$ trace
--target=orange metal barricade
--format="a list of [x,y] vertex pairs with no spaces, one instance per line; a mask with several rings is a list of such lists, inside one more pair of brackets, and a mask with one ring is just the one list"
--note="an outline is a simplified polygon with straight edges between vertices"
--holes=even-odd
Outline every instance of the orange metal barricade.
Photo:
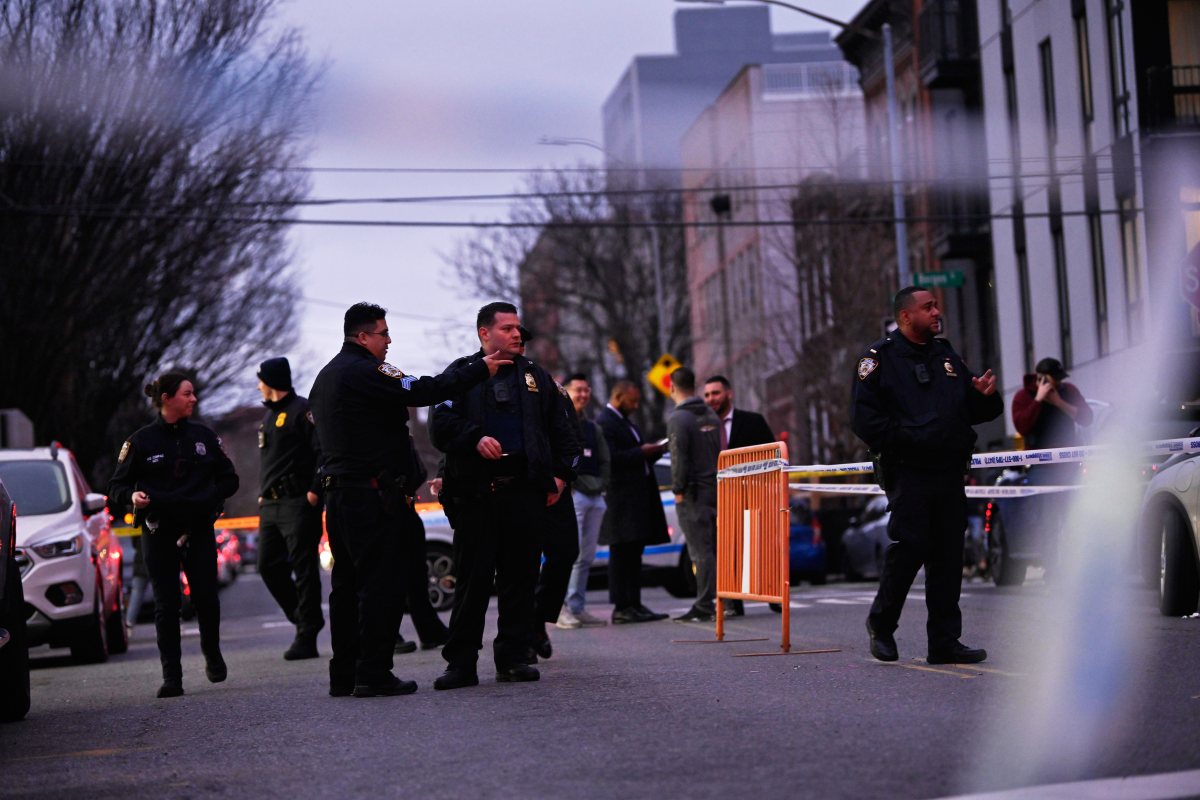
[[724,600],[735,599],[779,603],[782,609],[782,653],[790,652],[789,530],[790,524],[788,473],[779,467],[754,472],[754,462],[780,462],[787,465],[788,453],[785,442],[724,450],[719,456],[718,470],[744,465],[746,474],[722,478],[718,483],[716,639],[724,641]]

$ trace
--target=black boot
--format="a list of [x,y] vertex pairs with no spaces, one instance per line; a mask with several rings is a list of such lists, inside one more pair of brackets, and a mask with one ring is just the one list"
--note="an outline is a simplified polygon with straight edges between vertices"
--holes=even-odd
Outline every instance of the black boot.
[[219,683],[225,681],[227,677],[227,667],[219,649],[214,648],[204,653],[206,665],[205,673],[209,681],[213,683]]
[[316,643],[316,637],[298,633],[289,647],[283,655],[284,660],[291,661],[318,658],[319,656]]
[[157,698],[168,698],[182,696],[184,692],[182,685],[182,672],[181,665],[172,665],[163,667],[163,682],[157,693]]

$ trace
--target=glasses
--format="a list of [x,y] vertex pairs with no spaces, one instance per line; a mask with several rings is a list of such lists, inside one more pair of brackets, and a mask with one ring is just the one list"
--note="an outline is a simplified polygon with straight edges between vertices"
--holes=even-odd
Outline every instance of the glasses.
[[375,335],[380,336],[386,338],[390,338],[390,334],[388,330],[384,329],[386,330],[380,332],[366,331],[360,332],[366,335]]

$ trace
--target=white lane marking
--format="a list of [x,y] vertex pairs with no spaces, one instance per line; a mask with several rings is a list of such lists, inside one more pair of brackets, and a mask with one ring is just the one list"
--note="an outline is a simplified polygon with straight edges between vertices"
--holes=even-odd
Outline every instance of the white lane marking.
[[820,604],[839,605],[871,605],[872,599],[858,597],[860,598],[825,598],[817,599],[816,602]]
[[288,627],[288,628],[293,627],[293,623],[283,620],[284,621],[263,622],[261,628],[266,629]]
[[1011,790],[946,797],[939,800],[1169,800],[1173,798],[1195,797],[1200,791],[1200,769],[1170,773],[1041,785]]

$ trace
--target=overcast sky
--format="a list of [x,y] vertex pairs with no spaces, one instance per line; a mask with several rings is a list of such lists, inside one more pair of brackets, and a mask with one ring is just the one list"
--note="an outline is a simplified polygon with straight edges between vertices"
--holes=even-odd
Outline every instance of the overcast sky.
[[[326,65],[315,107],[315,141],[309,164],[314,167],[515,168],[570,166],[600,160],[594,150],[536,145],[541,135],[601,138],[601,105],[634,55],[673,53],[672,16],[681,5],[665,0],[452,0],[418,2],[283,0],[279,22],[301,29],[313,60]],[[443,259],[468,232],[460,229],[404,228],[341,228],[295,226],[292,243],[307,299],[301,310],[301,343],[291,355],[298,390],[306,394],[316,373],[340,346],[342,312],[350,303],[365,299],[387,307],[393,340],[388,360],[409,373],[432,374],[475,346],[472,316],[481,303],[454,284]],[[355,174],[315,172],[312,197],[417,196],[506,192],[519,188],[520,174]],[[411,206],[362,206],[304,211],[306,217],[409,220],[484,220],[504,217],[506,204],[446,204]],[[822,23],[794,12],[772,8],[774,32],[827,29]],[[807,0],[806,7],[839,19],[850,19],[866,0]]]

